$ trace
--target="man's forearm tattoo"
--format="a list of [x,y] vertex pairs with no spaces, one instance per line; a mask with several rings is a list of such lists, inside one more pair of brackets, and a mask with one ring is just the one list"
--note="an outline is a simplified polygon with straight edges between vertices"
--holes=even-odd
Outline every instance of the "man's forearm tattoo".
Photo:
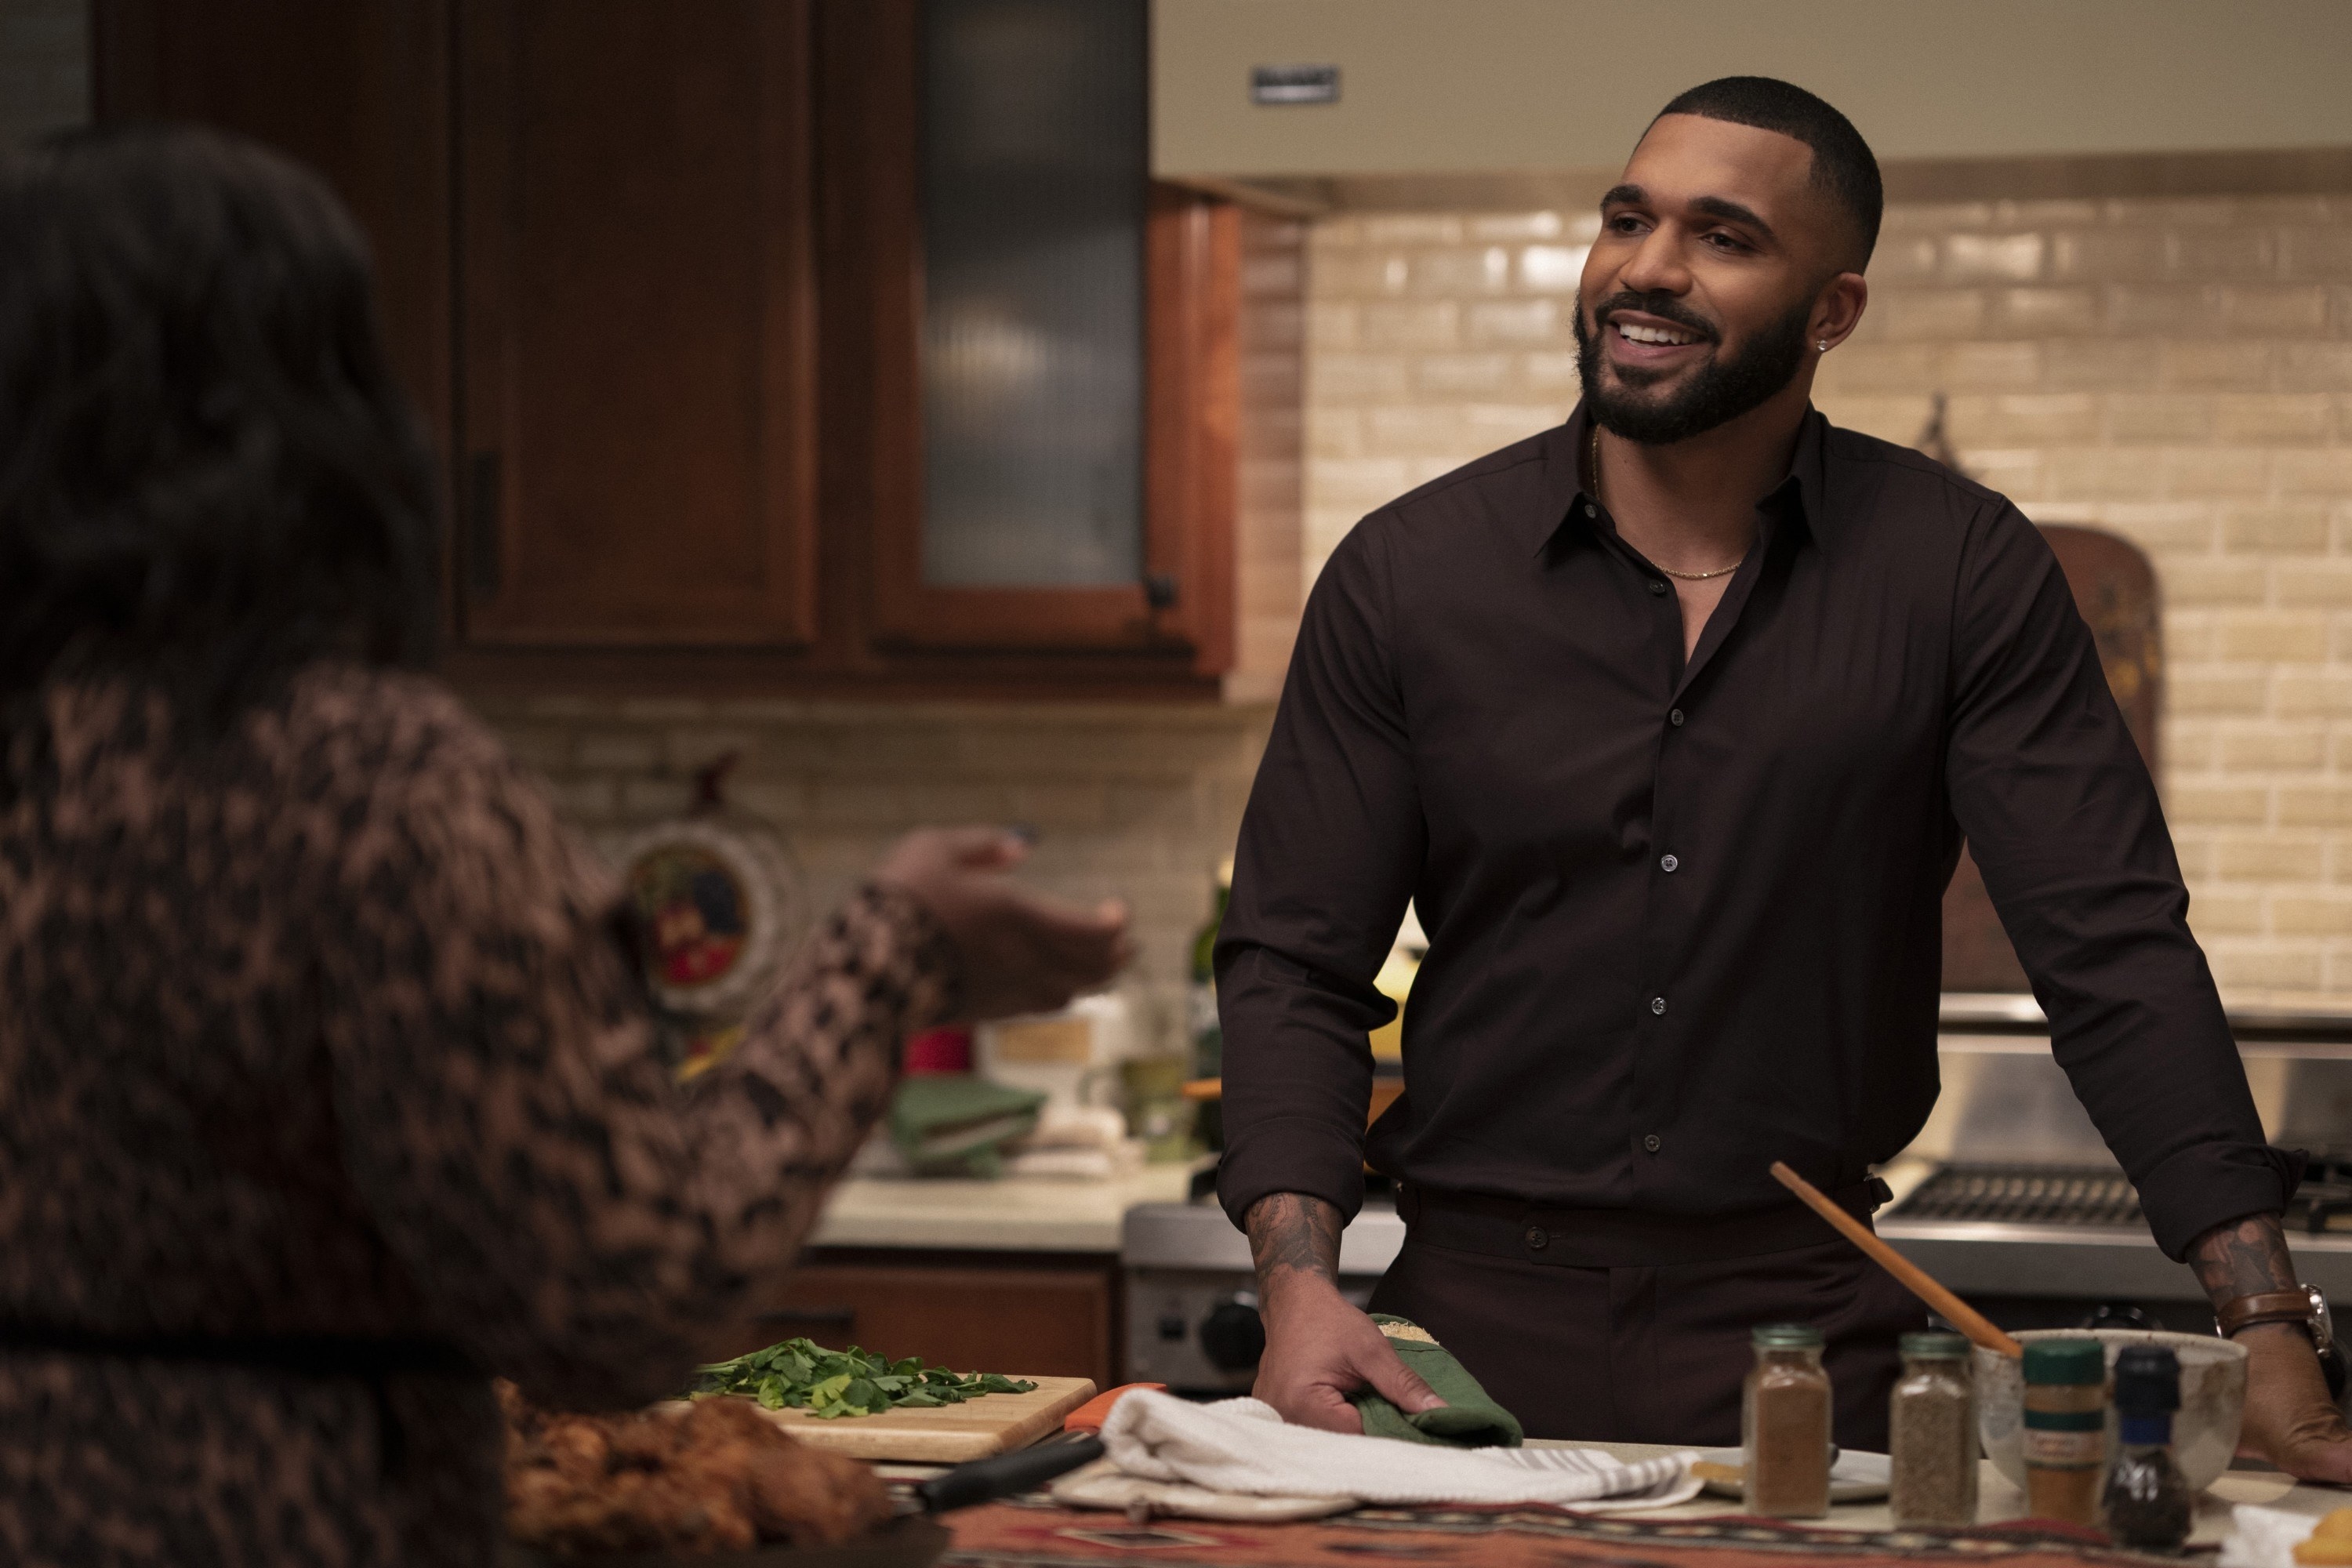
[[2258,1214],[2216,1227],[2199,1237],[2190,1247],[2189,1262],[2216,1308],[2237,1297],[2296,1288],[2297,1280],[2277,1214]]
[[1259,1200],[1247,1213],[1246,1225],[1255,1268],[1263,1289],[1279,1272],[1304,1272],[1336,1279],[1341,1223],[1338,1210],[1326,1201],[1298,1194],[1279,1192]]

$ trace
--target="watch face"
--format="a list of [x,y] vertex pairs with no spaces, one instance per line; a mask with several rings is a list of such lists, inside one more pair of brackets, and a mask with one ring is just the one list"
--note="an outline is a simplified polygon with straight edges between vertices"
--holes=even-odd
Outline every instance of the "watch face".
[[2303,1286],[2310,1301],[2312,1312],[2312,1329],[2315,1346],[2324,1352],[2334,1343],[2332,1314],[2325,1294],[2318,1287],[2307,1284]]

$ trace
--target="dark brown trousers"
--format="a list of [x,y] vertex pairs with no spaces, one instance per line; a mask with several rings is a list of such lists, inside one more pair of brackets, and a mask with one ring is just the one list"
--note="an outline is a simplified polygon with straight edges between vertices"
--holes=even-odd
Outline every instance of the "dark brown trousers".
[[1834,1400],[1834,1440],[1846,1448],[1885,1451],[1889,1394],[1899,1368],[1896,1336],[1927,1326],[1917,1300],[1843,1239],[1729,1260],[1654,1267],[1560,1267],[1443,1247],[1412,1237],[1374,1290],[1371,1310],[1403,1316],[1429,1330],[1534,1436],[1730,1447],[1738,1444],[1741,1382],[1753,1359],[1749,1331],[1761,1323],[1794,1321],[1822,1329]]

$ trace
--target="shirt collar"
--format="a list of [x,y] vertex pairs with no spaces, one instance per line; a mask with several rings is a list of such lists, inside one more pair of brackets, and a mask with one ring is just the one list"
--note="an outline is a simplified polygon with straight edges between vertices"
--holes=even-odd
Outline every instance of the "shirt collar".
[[[1545,506],[1532,518],[1528,542],[1530,553],[1541,553],[1562,531],[1571,528],[1590,529],[1596,520],[1598,501],[1587,493],[1582,479],[1582,456],[1591,438],[1591,416],[1581,398],[1564,425],[1550,431],[1544,456]],[[1818,410],[1809,406],[1799,430],[1787,475],[1763,499],[1762,505],[1786,519],[1801,523],[1820,543],[1831,543],[1837,525],[1825,506],[1828,421]]]

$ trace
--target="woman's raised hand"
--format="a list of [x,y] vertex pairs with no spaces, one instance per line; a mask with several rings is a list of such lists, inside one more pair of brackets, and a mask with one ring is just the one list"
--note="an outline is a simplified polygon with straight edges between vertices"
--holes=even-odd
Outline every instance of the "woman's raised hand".
[[1027,856],[1027,841],[1004,828],[918,829],[894,846],[874,871],[876,881],[904,890],[920,901],[943,928],[962,959],[962,1016],[976,1020],[1059,1008],[1073,996],[1106,983],[1132,955],[1127,908],[1116,899],[1087,908],[1024,888],[1008,875]]

